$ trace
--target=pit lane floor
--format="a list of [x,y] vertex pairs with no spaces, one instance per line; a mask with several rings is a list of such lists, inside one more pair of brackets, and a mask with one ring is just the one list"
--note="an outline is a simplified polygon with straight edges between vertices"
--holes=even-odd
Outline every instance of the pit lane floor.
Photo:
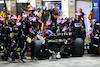
[[26,60],[25,59],[26,63],[10,63],[6,61],[0,61],[0,67],[100,67],[100,56],[86,54],[82,57],[75,57],[65,58],[59,59],[56,61],[50,61],[49,59],[45,60],[38,60],[34,61],[30,60]]

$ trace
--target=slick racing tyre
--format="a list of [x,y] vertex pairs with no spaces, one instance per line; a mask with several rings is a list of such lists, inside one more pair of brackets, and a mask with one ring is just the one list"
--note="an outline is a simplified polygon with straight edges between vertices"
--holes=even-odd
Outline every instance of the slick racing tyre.
[[75,57],[82,57],[84,53],[84,43],[82,38],[76,38],[75,43],[73,45],[73,51],[72,56]]

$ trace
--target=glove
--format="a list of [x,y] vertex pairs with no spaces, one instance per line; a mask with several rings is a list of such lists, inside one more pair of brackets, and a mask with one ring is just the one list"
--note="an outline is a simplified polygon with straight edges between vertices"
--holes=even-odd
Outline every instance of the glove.
[[10,37],[13,38],[14,34],[15,33],[10,33]]
[[33,42],[32,41],[30,37],[27,37],[26,41],[29,43]]

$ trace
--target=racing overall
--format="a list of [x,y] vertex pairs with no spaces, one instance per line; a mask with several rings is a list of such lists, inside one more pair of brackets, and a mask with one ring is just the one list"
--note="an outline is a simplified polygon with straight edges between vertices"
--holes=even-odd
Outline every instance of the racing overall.
[[[30,43],[31,51],[31,59],[35,59],[33,58],[36,57],[34,53],[34,45],[33,40],[31,44]],[[29,34],[29,35],[31,38],[32,40],[36,34],[34,31],[34,27],[32,25],[31,28],[32,29]],[[33,32],[33,33],[32,34],[32,32]]]
[[4,50],[6,50],[4,53],[4,54],[6,58],[7,59],[10,55],[11,49],[10,51],[11,47],[11,44],[10,46],[11,42],[10,33],[10,29],[9,25],[5,24],[5,36],[4,45],[4,47],[5,45]]
[[58,12],[56,11],[51,11],[50,15],[51,13],[52,25],[52,30],[55,34],[56,33],[57,27],[57,20]]
[[[82,31],[82,27],[84,27],[84,23],[80,17],[79,18],[75,18],[73,26],[75,27],[73,28],[74,30],[75,35],[74,33],[75,39],[78,38],[82,38],[84,41],[85,37],[85,36],[83,32]],[[76,26],[77,25],[79,26]],[[80,36],[80,34],[81,34],[81,35]]]
[[27,46],[28,48],[26,40],[26,36],[25,32],[26,26],[25,22],[22,22],[20,27],[19,34],[20,37],[19,42],[19,48],[21,48],[20,53],[19,59],[21,62],[25,62],[23,60],[25,52],[27,51]]
[[2,45],[3,42],[3,36],[2,35],[4,27],[3,28],[3,24],[4,23],[0,22],[0,51],[3,50],[3,46],[2,48],[3,44]]
[[2,21],[0,24],[0,48],[1,46],[0,50],[3,50],[4,55],[2,57],[3,60],[7,60],[7,56],[10,54],[7,54],[7,49],[6,36],[6,30],[5,25]]
[[18,52],[16,52],[19,45],[19,29],[15,22],[17,21],[14,22],[12,21],[8,24],[10,24],[10,27],[12,31],[11,31],[13,35],[11,38],[11,42],[10,46],[11,46],[10,50],[11,50],[10,55],[9,59],[8,57],[9,61],[13,61],[14,59],[18,58],[17,53]]

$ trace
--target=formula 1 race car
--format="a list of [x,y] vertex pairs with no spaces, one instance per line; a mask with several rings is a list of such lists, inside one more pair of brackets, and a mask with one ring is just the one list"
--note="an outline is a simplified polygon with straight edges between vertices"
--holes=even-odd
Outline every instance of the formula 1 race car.
[[[60,27],[58,27],[60,31],[61,32],[55,33],[53,33],[50,29],[49,31],[50,28],[45,31],[45,34],[47,34],[46,39],[46,44],[48,48],[50,53],[51,53],[50,59],[54,59],[64,57],[68,57],[72,56],[77,57],[82,57],[84,53],[84,43],[83,38],[79,37],[75,37],[75,33],[76,33],[74,30],[73,32],[73,28],[76,28],[72,26],[71,26],[73,22],[71,20],[73,19],[66,19],[69,21],[65,21],[65,19],[61,21],[61,19],[60,20],[61,22],[63,22],[63,24],[61,23],[62,24],[58,25]],[[81,28],[82,24],[80,25],[81,24],[76,24],[76,27],[79,27]],[[79,31],[76,32],[79,33],[77,32],[82,33]],[[65,27],[66,26],[68,27]]]

